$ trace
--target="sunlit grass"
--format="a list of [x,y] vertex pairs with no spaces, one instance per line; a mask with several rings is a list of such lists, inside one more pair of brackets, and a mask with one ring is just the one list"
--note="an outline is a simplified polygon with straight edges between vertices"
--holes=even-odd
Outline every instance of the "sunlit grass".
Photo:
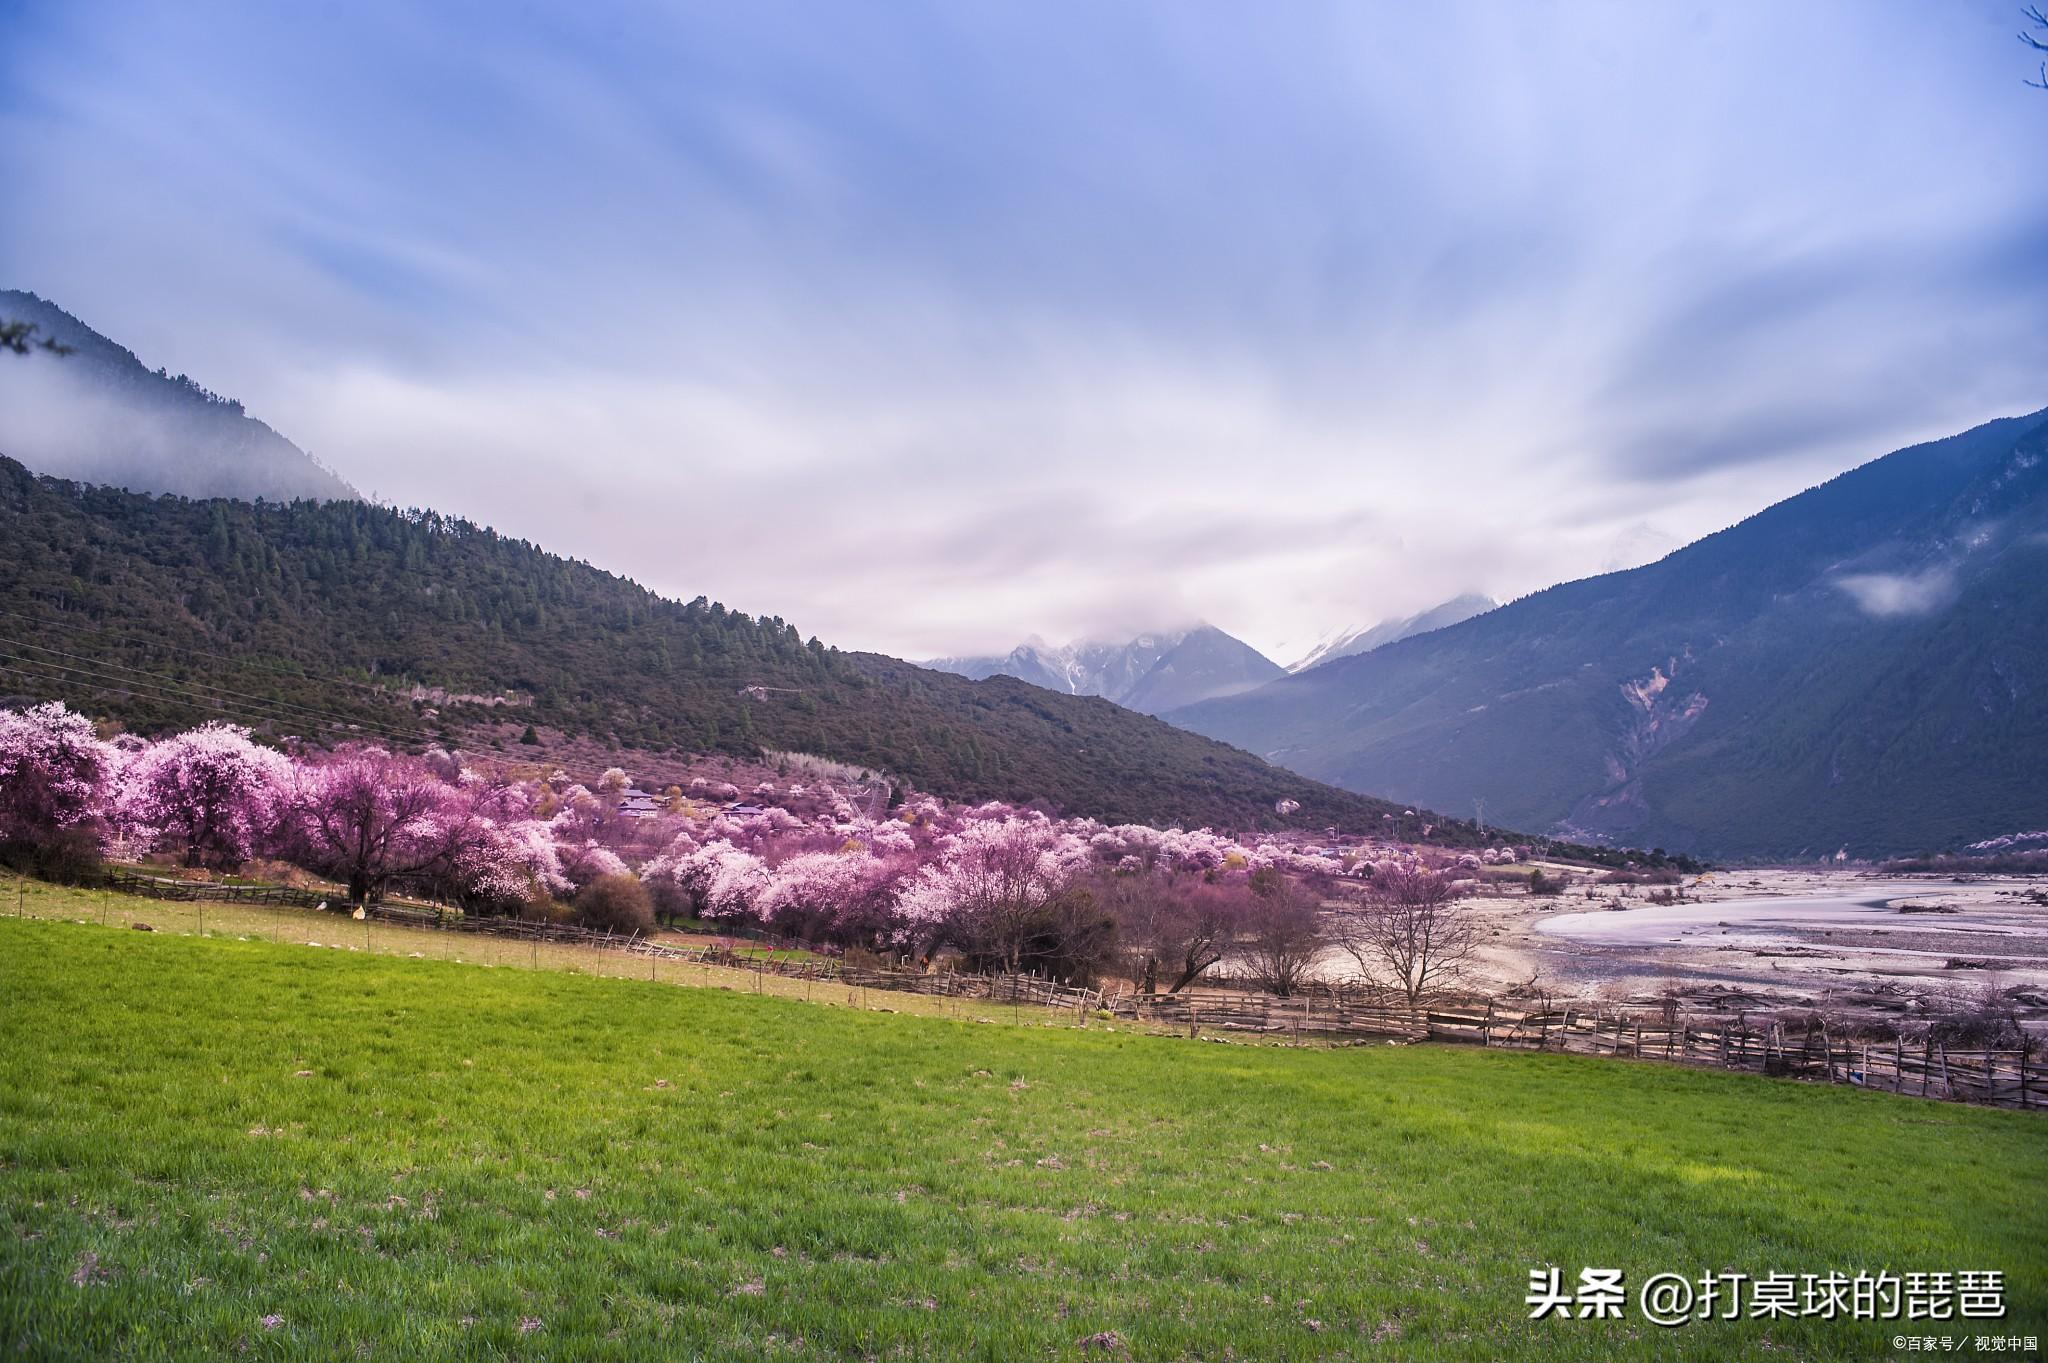
[[[0,913],[133,928],[137,923],[171,934],[256,940],[413,959],[435,959],[503,968],[552,970],[686,986],[718,988],[824,1004],[915,1014],[975,1018],[1007,1025],[1045,1023],[1050,1017],[1042,1008],[845,987],[826,980],[787,979],[750,970],[646,957],[571,943],[535,942],[480,933],[464,933],[376,920],[353,921],[343,903],[328,912],[216,902],[180,902],[150,899],[114,891],[75,888],[12,877],[0,881]],[[715,940],[699,932],[659,933],[656,939],[694,949]],[[804,957],[809,953],[783,951],[772,954],[782,960]],[[758,958],[772,953],[758,948],[734,953]]]
[[[1440,1047],[1374,1046],[1328,1050],[1205,1044],[1098,1028],[986,1026],[581,974],[288,945],[212,925],[205,939],[35,918],[0,923],[0,1352],[39,1357],[555,1358],[756,1357],[1034,1358],[1102,1355],[1084,1342],[1115,1332],[1110,1355],[1168,1359],[1740,1357],[1771,1344],[1795,1357],[1882,1357],[1895,1326],[1714,1324],[1661,1333],[1637,1322],[1526,1322],[1527,1270],[1543,1263],[1650,1271],[2006,1270],[2017,1324],[2042,1332],[2048,1127],[2040,1117],[1674,1067]],[[91,904],[167,921],[193,905]]]

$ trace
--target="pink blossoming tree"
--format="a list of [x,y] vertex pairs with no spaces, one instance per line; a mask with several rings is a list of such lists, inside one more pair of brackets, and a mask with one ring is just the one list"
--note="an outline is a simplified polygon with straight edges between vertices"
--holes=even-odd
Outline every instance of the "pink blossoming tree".
[[417,760],[372,747],[348,749],[326,764],[298,768],[289,798],[289,817],[300,855],[312,866],[346,882],[351,904],[381,896],[392,877],[426,875],[455,864],[483,837],[491,792],[444,783]]
[[1041,818],[1015,817],[974,821],[941,845],[939,861],[926,865],[904,891],[898,907],[906,940],[921,943],[927,952],[941,943],[958,946],[975,958],[1015,971],[1023,960],[1027,944],[1089,865],[1089,847],[1081,838]]
[[775,867],[757,901],[756,911],[763,922],[780,933],[805,940],[872,946],[894,931],[898,885],[908,876],[912,864],[904,859],[872,855],[863,847],[843,851],[802,853]]
[[292,763],[284,755],[252,742],[248,729],[223,723],[211,723],[153,744],[130,761],[121,775],[114,818],[124,835],[147,850],[171,841],[183,844],[187,866],[233,871],[274,838],[292,779]]
[[103,801],[117,770],[119,758],[114,748],[98,739],[88,719],[53,701],[20,711],[0,710],[0,842],[40,845],[68,832],[96,835],[100,829]]

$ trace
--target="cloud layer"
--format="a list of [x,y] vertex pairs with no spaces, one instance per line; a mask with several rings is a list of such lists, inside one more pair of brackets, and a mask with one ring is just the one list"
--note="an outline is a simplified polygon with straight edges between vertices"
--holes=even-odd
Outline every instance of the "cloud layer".
[[1205,618],[1284,658],[1330,628],[1410,612],[1467,589],[1506,597],[1658,552],[1896,446],[2048,402],[2048,183],[2036,172],[2048,98],[2026,88],[2010,6],[1285,6],[1270,14],[1181,5],[599,7],[27,5],[0,19],[0,275],[52,298],[143,356],[231,394],[366,490],[465,513],[677,593],[780,614],[837,643],[923,656]]

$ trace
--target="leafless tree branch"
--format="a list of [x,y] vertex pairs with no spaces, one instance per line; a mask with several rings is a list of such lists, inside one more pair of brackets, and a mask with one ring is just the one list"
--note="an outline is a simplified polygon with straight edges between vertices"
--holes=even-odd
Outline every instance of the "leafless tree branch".
[[1401,992],[1411,1008],[1455,978],[1480,944],[1477,923],[1458,906],[1450,875],[1419,868],[1389,867],[1374,875],[1359,909],[1339,916],[1333,925],[1332,937],[1358,964],[1362,973]]

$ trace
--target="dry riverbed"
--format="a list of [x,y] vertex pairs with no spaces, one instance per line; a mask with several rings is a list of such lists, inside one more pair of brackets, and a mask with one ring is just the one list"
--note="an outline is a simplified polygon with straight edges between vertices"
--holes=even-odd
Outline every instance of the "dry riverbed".
[[2038,878],[1925,876],[1797,870],[1740,870],[1684,882],[1681,904],[1649,903],[1650,888],[1579,884],[1560,897],[1485,897],[1471,902],[1487,923],[1488,937],[1470,981],[1493,992],[1534,981],[1551,996],[1639,1002],[1675,996],[1691,1009],[1729,1011],[1803,1006],[1874,1015],[1912,1012],[1916,997],[1978,997],[1988,986],[2007,993],[2023,1019],[2048,1022],[2048,882]]

